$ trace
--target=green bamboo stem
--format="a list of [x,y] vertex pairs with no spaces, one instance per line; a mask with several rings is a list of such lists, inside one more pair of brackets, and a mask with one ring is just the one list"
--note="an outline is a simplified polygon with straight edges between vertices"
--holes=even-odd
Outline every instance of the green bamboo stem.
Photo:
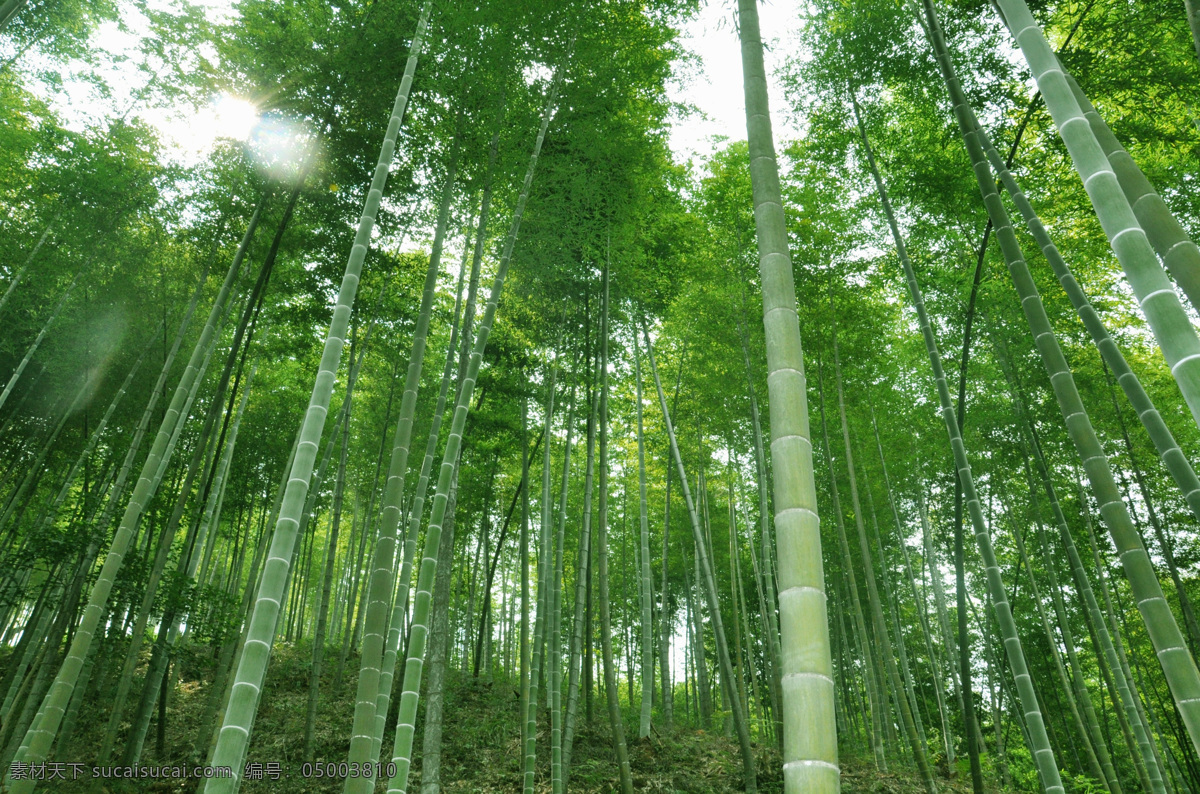
[[562,588],[570,463],[574,425],[575,389],[572,385],[565,424],[566,434],[564,445],[554,566],[554,571],[551,581],[549,614],[550,622],[550,644],[547,652],[550,666],[550,714],[551,788],[552,794],[563,794],[564,788],[563,763],[563,749],[562,654],[561,622],[562,614]]
[[[4,293],[0,298],[0,312],[2,312],[11,295],[23,278],[33,260],[47,239],[62,211],[60,208],[46,225],[43,231],[20,267],[10,280],[9,284]],[[1,30],[4,23],[0,23]]]
[[844,518],[833,460],[824,403],[822,361],[818,355],[818,395],[824,454],[830,478],[830,493],[833,504],[844,576],[849,593],[855,636],[863,658],[870,725],[869,738],[876,769],[887,772],[887,760],[882,738],[882,724],[885,699],[879,691],[875,674],[876,662],[872,646],[867,634],[866,623],[859,593],[857,578],[849,547]]
[[396,765],[396,773],[388,783],[388,793],[406,791],[411,762],[412,745],[428,632],[431,592],[437,567],[437,559],[430,554],[440,542],[452,472],[459,452],[470,403],[508,269],[539,156],[556,101],[562,77],[561,68],[552,81],[528,168],[482,320],[474,344],[466,373],[460,388],[444,453],[425,537],[425,547],[419,571],[407,652],[392,760]]
[[601,352],[599,462],[599,496],[597,534],[597,574],[600,620],[601,646],[606,699],[613,745],[618,766],[620,786],[623,794],[633,794],[633,784],[620,701],[613,650],[613,630],[610,611],[608,528],[609,518],[608,497],[608,410],[608,367],[609,363],[608,344],[610,333],[609,266],[606,261],[602,276],[602,295]]
[[[1107,790],[1112,791],[1115,783],[1119,792],[1119,784],[1111,768],[1111,760],[1102,739],[1094,729],[1094,711],[1085,723],[1079,707],[1088,696],[1086,689],[1080,686],[1081,682],[1074,680],[1073,674],[1077,673],[1077,659],[1072,666],[1072,673],[1068,673],[1060,652],[1058,643],[1044,605],[1044,601],[1028,556],[1022,533],[1011,528],[1021,564],[1028,576],[1031,597],[1034,602],[1071,716],[1082,742],[1089,773]],[[1035,511],[1034,522],[1038,521],[1035,505],[1031,505]]]
[[[998,6],[1025,58],[1112,247],[1195,420],[1200,423],[1200,340],[1138,219],[1074,95],[1057,58],[1023,0],[998,0]],[[1194,744],[1200,739],[1200,683],[1197,690],[1173,692],[1177,702],[1197,698],[1184,705],[1189,733]],[[1184,670],[1173,671],[1169,678],[1193,677],[1187,669],[1196,665],[1155,642],[1160,652],[1180,659],[1169,663]]]
[[890,682],[914,759],[927,790],[932,794],[936,794],[937,789],[927,757],[924,744],[916,728],[914,713],[906,696],[896,664],[896,656],[883,611],[859,496],[844,394],[836,332],[836,321],[831,326],[838,404],[852,505],[875,631],[876,640],[880,642],[887,678]]
[[[531,688],[531,668],[530,621],[533,617],[529,571],[530,490],[526,486],[522,492],[518,555],[520,598],[519,606],[520,618],[519,641],[519,692],[518,719],[520,727],[520,752],[522,760],[522,788],[525,794],[531,794],[533,787],[533,769],[529,756],[531,739],[528,715],[530,710]],[[527,471],[531,464],[531,459],[528,428],[528,397],[522,401],[521,434],[523,439],[522,452],[522,470]],[[532,697],[536,705],[536,694]]]
[[[424,456],[418,478],[407,513],[407,526],[403,539],[404,553],[394,600],[390,591],[374,594],[379,601],[377,608],[386,606],[390,613],[380,667],[374,717],[375,722],[370,753],[371,763],[377,762],[381,751],[387,716],[390,708],[396,662],[407,612],[413,557],[430,481],[430,474],[441,429],[460,327],[465,321],[465,315],[460,319],[464,273],[465,268],[460,264],[454,311],[439,390],[433,413]],[[429,308],[420,315],[426,318],[426,328],[432,304],[432,289],[436,282],[437,264],[431,259],[425,293],[430,299]],[[401,400],[401,420],[407,409],[415,411],[415,392],[419,379],[419,372],[411,385],[406,379],[405,393],[409,393],[409,384],[413,387],[414,400],[410,405]],[[396,527],[391,524],[385,495],[385,519],[382,531],[396,536]],[[389,486],[392,482],[390,472],[400,464],[389,464]],[[401,538],[394,537],[393,544],[400,542]],[[411,358],[409,376],[413,375]],[[377,561],[375,571],[381,569]]]
[[[692,527],[696,558],[703,580],[703,591],[706,599],[717,649],[719,666],[726,702],[730,709],[742,757],[744,783],[748,792],[757,792],[757,778],[754,753],[750,744],[748,723],[735,690],[735,677],[723,624],[718,596],[706,541],[688,483],[665,396],[658,373],[654,354],[647,327],[643,321],[642,330],[663,417]],[[833,720],[832,690],[829,690],[829,719]],[[832,685],[831,664],[827,669],[829,676],[828,681]],[[777,505],[784,501],[777,495]],[[698,659],[698,664],[704,664],[703,659]],[[785,763],[785,779],[788,773]],[[823,623],[821,630],[826,631]]]
[[[769,692],[774,724],[773,728],[778,746],[782,750],[783,733],[781,693],[782,687],[781,672],[782,668],[774,554],[775,541],[771,531],[771,518],[768,502],[768,478],[761,420],[749,353],[749,342],[746,327],[739,312],[737,319],[745,369],[754,435],[754,448],[760,528],[760,543],[763,550],[759,577],[763,588],[763,610],[766,620],[766,637],[769,654]],[[743,291],[743,309],[745,304],[745,295]]]
[[911,299],[916,311],[938,391],[940,410],[947,428],[956,466],[963,488],[977,543],[984,565],[989,592],[998,623],[1029,730],[1030,750],[1040,774],[1044,790],[1049,794],[1065,794],[1061,778],[1035,692],[989,533],[982,514],[973,478],[951,399],[936,342],[913,269],[864,128],[859,118],[859,130],[865,156],[877,189],[887,222],[895,243]]
[[653,595],[650,556],[649,524],[647,510],[647,483],[646,478],[642,383],[639,348],[635,329],[634,336],[634,363],[637,433],[640,561],[639,571],[641,660],[641,703],[638,734],[639,739],[649,738],[654,689],[654,659],[652,609]]
[[[1009,217],[995,188],[995,182],[978,137],[978,124],[960,89],[931,6],[927,0],[927,15],[961,132],[974,166],[976,177],[1037,348],[1045,366],[1069,434],[1077,450],[1118,552],[1163,671],[1195,745],[1200,748],[1200,674],[1163,594],[1150,559],[1115,482],[1110,465],[1091,424],[1023,256]],[[1027,31],[1020,38],[1028,42],[1032,39]]]
[[875,440],[880,459],[881,470],[890,508],[896,525],[897,535],[897,543],[901,550],[912,595],[914,607],[918,615],[927,656],[929,661],[935,694],[942,726],[943,744],[946,754],[947,764],[952,770],[955,766],[954,738],[946,705],[942,678],[943,672],[940,667],[934,645],[925,606],[926,600],[921,597],[917,589],[918,578],[914,570],[904,536],[903,524],[898,511],[888,473],[880,434],[873,410],[873,406],[869,406]]
[[1112,132],[1072,76],[1063,69],[1063,75],[1098,144],[1106,156],[1110,166],[1133,212],[1151,244],[1176,283],[1196,308],[1200,308],[1200,249],[1191,239],[1141,170]]
[[780,616],[784,778],[786,794],[836,792],[839,787],[833,676],[830,648],[802,352],[796,306],[796,295],[772,135],[766,76],[756,0],[738,0],[738,11],[751,176],[762,287],[767,360]]
[[[586,434],[585,471],[583,502],[583,512],[580,532],[578,561],[576,567],[576,592],[574,600],[572,637],[569,656],[568,695],[564,723],[562,758],[562,789],[566,791],[569,775],[582,673],[584,641],[585,612],[590,574],[592,569],[591,542],[595,440],[598,421],[599,401],[591,394]],[[597,356],[592,383],[599,382],[599,356]]]
[[[199,365],[216,333],[217,320],[222,314],[259,217],[262,206],[261,202],[251,217],[246,233],[221,286],[207,321],[161,422],[159,429],[113,539],[98,577],[92,588],[82,619],[75,630],[70,647],[48,692],[42,708],[43,718],[23,743],[28,747],[24,759],[29,763],[41,763],[48,755],[88,653],[101,617],[107,607],[112,588],[143,510],[153,496],[160,478],[151,476],[167,456],[167,445],[185,404],[199,386]],[[28,780],[9,781],[14,794],[30,794],[36,781]]]
[[551,454],[552,426],[557,368],[552,364],[549,381],[543,433],[543,461],[541,505],[537,560],[537,586],[536,619],[534,633],[536,639],[532,662],[530,694],[524,715],[525,723],[525,736],[523,774],[523,785],[526,792],[533,792],[536,736],[537,732],[536,724],[539,683],[543,666],[548,669],[549,661],[543,650],[543,639],[548,628],[548,616],[550,597],[548,577],[552,575],[552,547]]
[[301,433],[301,437],[263,571],[262,582],[252,610],[249,631],[214,756],[214,764],[233,768],[234,777],[207,781],[205,794],[232,794],[240,786],[242,765],[249,742],[250,724],[256,711],[269,653],[273,640],[300,518],[325,421],[352,307],[383,191],[395,151],[396,141],[428,19],[430,5],[424,5],[406,67],[394,105],[345,271]]
[[[223,712],[231,695],[234,681],[232,674],[238,668],[250,626],[248,619],[260,582],[260,566],[270,540],[269,533],[263,531],[256,544],[237,614],[237,621],[233,629],[237,634],[224,641],[217,659],[216,676],[209,689],[206,705],[194,741],[191,755],[193,760],[211,760],[220,734],[220,725],[217,721],[218,710]],[[280,481],[274,489],[275,496],[267,524],[274,525],[278,517],[301,437],[299,427],[281,472]]]
[[[122,759],[122,765],[133,766],[139,763],[150,721],[170,660],[169,656],[179,637],[181,620],[186,616],[168,599],[169,605],[160,622],[142,690]],[[185,541],[179,568],[185,582],[194,581],[201,556],[194,551],[201,542],[208,525],[203,520],[192,525],[192,530]],[[222,452],[221,466],[228,466],[257,367],[251,370],[243,388],[231,426],[231,431]]]
[[40,347],[49,329],[61,312],[91,261],[90,258],[86,264],[78,270],[60,297],[58,301],[24,356],[11,375],[4,388],[0,393],[0,408],[2,408],[32,358]]
[[1200,519],[1200,479],[1161,416],[1080,286],[1027,198],[981,127],[977,127],[977,133],[993,169],[1018,209],[1035,241],[1047,260],[1105,362],[1110,368],[1154,445],[1163,463],[1182,492],[1194,516]]
[[324,657],[330,607],[330,596],[337,554],[339,533],[343,507],[353,397],[361,363],[371,328],[369,324],[362,343],[362,352],[357,358],[351,342],[351,366],[348,374],[340,427],[333,428],[333,434],[340,434],[340,453],[334,493],[332,518],[326,541],[326,551],[321,580],[321,592],[312,646],[311,666],[304,735],[303,754],[304,761],[311,763],[314,759],[314,740],[321,673]]
[[73,464],[48,510],[42,523],[43,530],[48,530],[56,519],[61,506],[65,503],[80,469],[94,452],[113,414],[125,396],[129,387],[154,343],[156,334],[152,334],[150,341],[144,347],[124,380],[115,393],[106,410],[90,435],[84,448]]
[[[1109,368],[1118,373],[1118,380],[1159,452],[1164,463],[1183,491],[1192,511],[1200,516],[1200,482],[1170,432],[1080,287],[1018,184],[981,127],[976,121],[976,133],[986,152],[991,165],[1020,212],[1039,247],[1043,252]],[[1064,544],[1070,553],[1077,555],[1042,458],[1035,437],[1032,441],[1040,473]],[[1116,663],[1116,656],[1112,654],[1112,642],[1098,610],[1088,605],[1086,613],[1111,668]],[[1136,699],[1130,694],[1131,682],[1117,675],[1117,687],[1124,712],[1123,723],[1128,722],[1136,708]],[[1072,561],[1072,571],[1078,592],[1095,601],[1081,564]],[[1137,742],[1144,760],[1148,745],[1142,730]],[[1133,720],[1134,732],[1138,733],[1138,720]],[[1025,418],[1027,432],[1033,432]]]

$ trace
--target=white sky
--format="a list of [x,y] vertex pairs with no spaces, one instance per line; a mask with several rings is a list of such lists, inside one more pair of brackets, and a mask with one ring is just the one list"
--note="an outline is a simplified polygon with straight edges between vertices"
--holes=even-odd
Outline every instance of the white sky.
[[[681,75],[684,79],[669,86],[669,95],[672,101],[693,105],[704,114],[674,119],[669,143],[678,160],[685,161],[694,154],[705,155],[713,150],[712,136],[723,136],[733,141],[746,138],[740,48],[733,21],[733,0],[709,0],[697,16],[683,27],[682,44],[702,60],[696,69]],[[794,0],[767,0],[759,4],[760,24],[766,50],[765,54],[776,143],[793,138],[796,132],[787,123],[781,87],[774,74],[793,47],[799,16],[800,4]]]
[[[118,116],[128,111],[152,123],[160,132],[172,159],[189,164],[201,162],[218,137],[246,138],[255,122],[253,110],[248,104],[227,96],[215,96],[207,107],[148,107],[137,95],[150,78],[136,69],[138,38],[146,30],[135,12],[127,12],[126,22],[134,32],[121,32],[114,23],[103,27],[95,35],[94,46],[110,54],[110,62],[100,73],[113,88],[113,97],[100,96],[90,82],[68,79],[52,102],[70,127],[80,129],[100,118]],[[714,138],[745,139],[745,126],[739,45],[733,24],[733,0],[709,0],[694,19],[683,27],[682,45],[699,57],[699,63],[681,65],[667,89],[670,100],[696,108],[698,112],[672,115],[670,146],[679,162],[709,154],[715,147]],[[792,52],[800,5],[796,0],[768,0],[760,4],[760,20],[764,38],[777,143],[795,136],[787,122],[782,93],[774,74],[788,52]],[[227,18],[232,12],[233,0],[201,0],[215,18]],[[36,55],[29,56],[30,66],[36,64]],[[68,70],[80,74],[79,64]]]

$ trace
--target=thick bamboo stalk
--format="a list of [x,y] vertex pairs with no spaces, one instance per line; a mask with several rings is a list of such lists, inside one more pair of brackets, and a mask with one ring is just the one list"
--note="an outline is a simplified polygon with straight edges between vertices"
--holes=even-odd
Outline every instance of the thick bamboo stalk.
[[240,785],[243,762],[249,742],[250,725],[256,711],[270,648],[274,640],[281,599],[290,569],[291,551],[295,544],[301,509],[306,497],[319,442],[324,426],[336,371],[341,358],[345,334],[382,195],[395,150],[395,144],[428,20],[430,4],[426,3],[422,12],[367,196],[338,296],[309,405],[302,427],[302,435],[263,572],[263,582],[254,605],[246,648],[241,657],[231,699],[214,756],[214,765],[230,766],[235,772],[232,778],[209,780],[205,788],[206,794],[232,794]]
[[[1200,423],[1200,341],[1170,281],[1113,170],[1113,166],[1095,136],[1068,83],[1065,73],[1024,0],[998,0],[998,6],[1025,58],[1110,243],[1156,339],[1194,419]],[[1171,689],[1178,703],[1194,697],[1191,707],[1184,702],[1185,719],[1194,745],[1200,740],[1200,683],[1194,688],[1190,682],[1183,692],[1174,682]],[[1196,668],[1194,662],[1164,645],[1162,636],[1155,643],[1162,658],[1184,669],[1168,673],[1169,680],[1194,677],[1187,667]],[[1151,633],[1160,634],[1158,626]]]
[[839,785],[833,681],[805,382],[794,282],[772,134],[766,75],[756,0],[738,0],[738,12],[751,176],[762,289],[767,359],[775,520],[778,550],[784,774],[786,794],[838,791]]
[[[992,219],[1011,276],[1036,345],[1048,374],[1069,434],[1077,450],[1137,600],[1138,607],[1175,700],[1186,722],[1194,745],[1200,748],[1200,675],[1160,587],[1151,562],[1115,482],[1110,465],[1091,424],[1023,256],[1006,210],[1001,202],[978,135],[979,126],[960,89],[931,4],[926,0],[926,11],[939,61],[988,212]],[[1033,31],[1025,30],[1017,37],[1029,44],[1042,35],[1035,25]]]

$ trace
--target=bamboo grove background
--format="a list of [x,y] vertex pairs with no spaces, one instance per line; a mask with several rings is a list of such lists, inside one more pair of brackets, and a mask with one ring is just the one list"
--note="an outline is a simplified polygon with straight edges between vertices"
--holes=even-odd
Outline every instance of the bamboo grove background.
[[[797,50],[765,54],[755,0],[724,9],[740,38],[747,136],[683,163],[667,139],[692,111],[667,97],[691,67],[678,30],[699,9],[691,2],[331,3],[241,0],[225,18],[183,1],[11,0],[0,5],[0,539],[0,751],[6,791],[53,790],[32,773],[47,762],[215,764],[236,774],[193,784],[213,793],[239,790],[249,762],[275,752],[291,763],[336,761],[372,771],[329,784],[348,792],[441,790],[444,728],[465,680],[512,690],[518,766],[510,790],[568,790],[576,738],[603,725],[608,786],[635,790],[638,748],[700,730],[724,736],[743,789],[836,792],[842,763],[913,774],[922,787],[1164,794],[1200,790],[1199,584],[1200,339],[1197,335],[1200,24],[1189,1],[796,3]],[[261,116],[247,141],[223,139],[195,163],[175,155],[149,120],[159,108],[202,108],[221,92],[251,100]],[[304,688],[305,709],[286,738],[254,730],[273,674]],[[112,111],[83,121],[61,110],[64,90],[88,81]],[[136,84],[109,85],[114,56],[97,38],[118,32],[131,42],[119,59]],[[772,118],[789,120],[797,138],[772,135]]]

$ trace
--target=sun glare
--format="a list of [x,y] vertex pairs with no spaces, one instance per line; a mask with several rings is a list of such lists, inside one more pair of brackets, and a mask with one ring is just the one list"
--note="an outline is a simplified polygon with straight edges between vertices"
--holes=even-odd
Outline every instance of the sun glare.
[[223,92],[214,98],[210,104],[195,111],[182,115],[178,113],[150,114],[160,116],[159,124],[167,140],[172,143],[185,162],[194,163],[206,156],[220,139],[244,142],[250,139],[260,119],[259,111],[251,102]]
[[248,101],[229,94],[222,94],[213,103],[213,127],[214,137],[222,137],[242,141],[248,138],[259,118],[258,109]]

